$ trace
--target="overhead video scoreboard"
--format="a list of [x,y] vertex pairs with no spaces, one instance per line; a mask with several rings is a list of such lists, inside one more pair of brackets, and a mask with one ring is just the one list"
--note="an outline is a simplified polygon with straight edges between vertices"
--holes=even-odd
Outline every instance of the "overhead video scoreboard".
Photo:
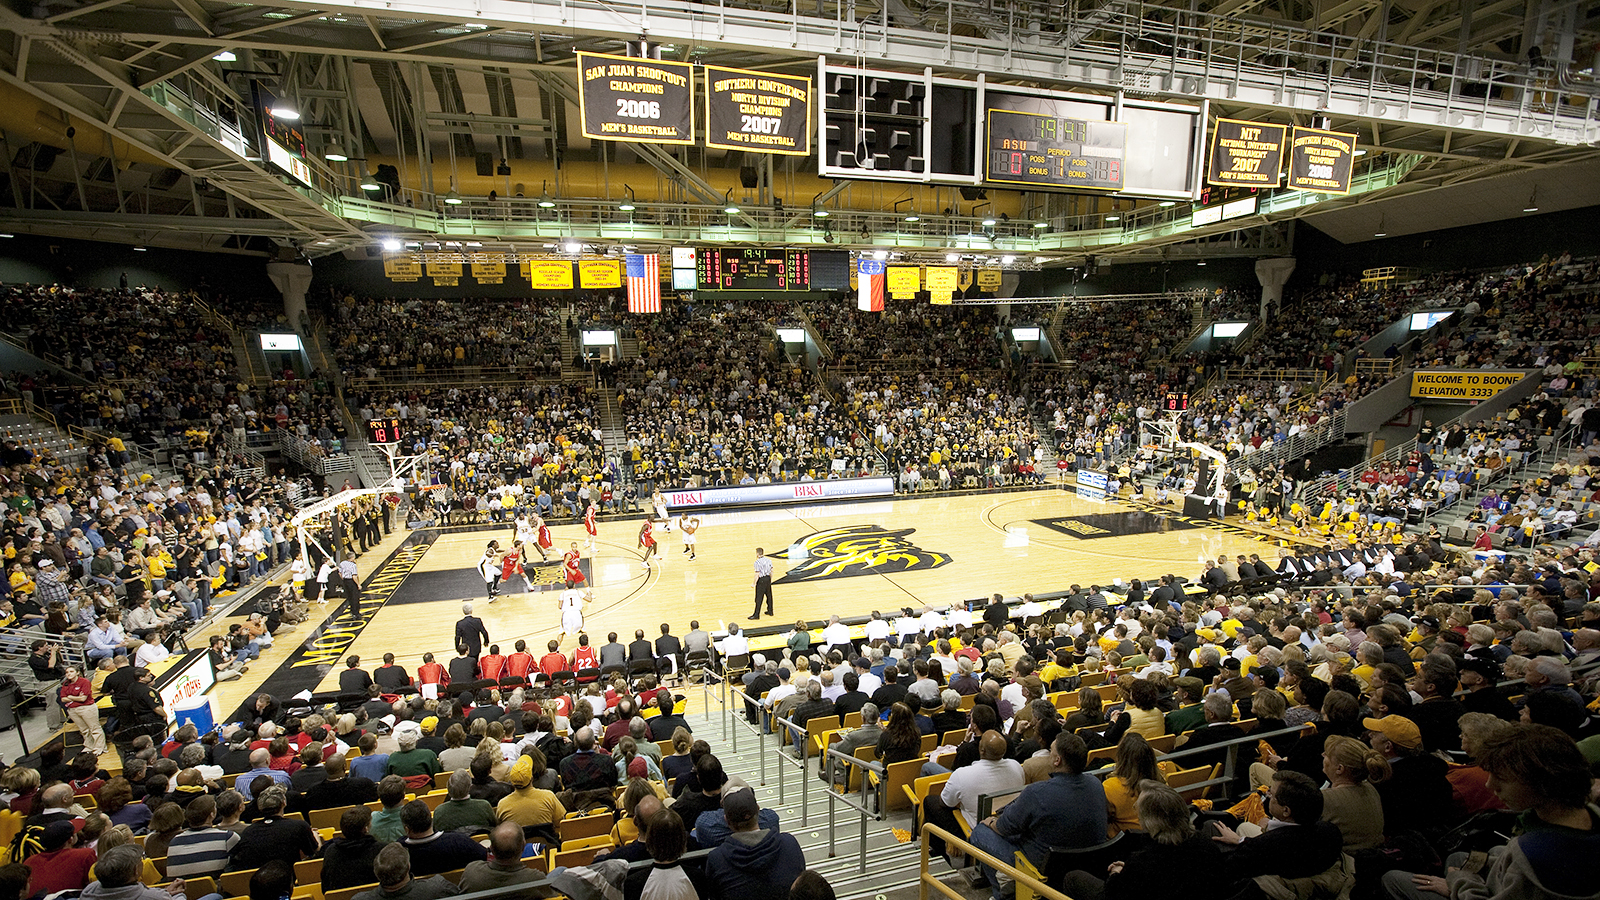
[[1118,191],[1123,190],[1127,127],[1121,122],[1091,120],[1013,110],[989,109],[987,113],[985,181],[1067,189]]
[[697,248],[694,252],[694,266],[699,289],[708,291],[727,290],[779,291],[842,290],[848,287],[849,252],[845,251],[820,251],[786,248]]

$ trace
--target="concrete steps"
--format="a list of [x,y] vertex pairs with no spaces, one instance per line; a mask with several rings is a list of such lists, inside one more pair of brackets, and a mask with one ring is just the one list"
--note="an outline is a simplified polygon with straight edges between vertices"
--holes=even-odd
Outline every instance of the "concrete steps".
[[[833,856],[829,847],[829,793],[824,783],[817,775],[817,759],[808,759],[803,773],[796,764],[791,749],[786,753],[779,749],[778,735],[766,735],[764,740],[730,715],[725,722],[712,687],[709,711],[686,717],[697,738],[707,740],[728,774],[740,777],[754,788],[759,804],[778,813],[781,829],[797,838],[809,867],[826,877],[840,899],[871,897],[916,885],[919,871],[918,843],[900,843],[892,829],[910,832],[916,827],[909,810],[895,811],[880,819],[867,815],[865,826],[865,852],[862,856],[862,814],[836,798],[833,804]],[[762,755],[766,755],[766,779],[762,779]],[[936,870],[942,874],[947,868],[941,860]],[[852,800],[859,803],[861,796],[854,794]],[[699,691],[692,686],[685,693]]]

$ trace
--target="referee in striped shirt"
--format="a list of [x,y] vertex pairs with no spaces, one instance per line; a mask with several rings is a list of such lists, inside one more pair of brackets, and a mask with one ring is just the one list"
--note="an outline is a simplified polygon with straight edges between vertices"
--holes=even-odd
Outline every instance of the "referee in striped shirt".
[[773,564],[769,558],[765,557],[763,548],[758,547],[755,551],[754,573],[755,603],[753,615],[749,619],[758,621],[761,616],[763,599],[765,597],[766,615],[774,616],[772,582]]

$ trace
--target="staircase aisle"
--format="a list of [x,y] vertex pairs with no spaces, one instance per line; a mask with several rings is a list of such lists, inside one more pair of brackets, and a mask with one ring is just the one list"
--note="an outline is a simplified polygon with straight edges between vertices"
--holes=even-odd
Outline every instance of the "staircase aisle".
[[[840,900],[854,900],[889,895],[909,896],[916,889],[919,870],[919,847],[914,838],[902,843],[894,832],[913,833],[916,824],[908,808],[891,812],[884,820],[866,817],[864,871],[862,849],[862,815],[842,802],[834,802],[834,855],[829,855],[829,792],[818,774],[817,758],[808,759],[804,776],[794,762],[793,749],[780,750],[774,734],[759,739],[753,728],[724,715],[716,684],[704,689],[695,684],[678,689],[689,699],[690,710],[701,710],[686,717],[697,738],[707,741],[728,775],[745,780],[755,791],[760,806],[777,812],[781,830],[794,836],[804,852],[807,866],[826,877]],[[932,870],[957,889],[978,898],[942,860],[935,860]],[[766,757],[765,782],[762,778],[762,755]],[[739,702],[735,697],[729,706],[737,712]]]

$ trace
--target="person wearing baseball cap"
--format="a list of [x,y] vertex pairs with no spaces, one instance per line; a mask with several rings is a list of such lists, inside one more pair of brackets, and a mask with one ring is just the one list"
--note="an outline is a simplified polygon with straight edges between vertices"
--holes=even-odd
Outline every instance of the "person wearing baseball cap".
[[1368,743],[1387,758],[1393,771],[1393,776],[1378,786],[1384,809],[1386,834],[1392,835],[1435,825],[1451,816],[1452,790],[1447,777],[1447,764],[1440,758],[1425,752],[1421,731],[1411,719],[1396,714],[1380,718],[1364,718],[1361,723],[1367,731]]
[[[713,895],[725,897],[782,896],[806,868],[803,852],[793,836],[761,821],[761,810],[752,790],[746,785],[725,791],[720,811],[730,832],[727,837],[706,859],[706,876],[713,886]],[[715,813],[708,812],[701,815],[702,821]]]

